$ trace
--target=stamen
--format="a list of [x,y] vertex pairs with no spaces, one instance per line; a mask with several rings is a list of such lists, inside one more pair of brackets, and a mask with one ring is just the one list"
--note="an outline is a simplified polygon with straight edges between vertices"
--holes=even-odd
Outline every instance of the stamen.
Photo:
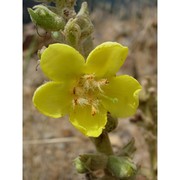
[[[91,114],[94,116],[99,110],[98,105],[99,107],[99,102],[100,102],[97,97],[100,93],[101,94],[103,95],[103,91],[102,86],[103,86],[109,83],[110,82],[106,79],[100,79],[96,80],[94,74],[88,74],[80,77],[80,78],[77,82],[76,86],[73,88],[72,93],[74,97],[72,103],[74,108],[77,105],[84,106],[86,105],[91,106]],[[115,101],[115,99],[113,98],[108,98],[112,101]],[[107,98],[109,97],[105,97]]]
[[73,98],[72,105],[73,103],[73,108],[78,105],[82,106],[86,105],[90,105],[88,100],[84,98],[75,98],[74,100]]
[[74,109],[77,104],[78,106],[77,99],[73,99],[72,101],[73,109]]
[[96,112],[97,114],[97,110],[92,104],[91,109],[91,115],[94,116],[95,116]]
[[95,85],[102,94],[104,92],[101,87],[101,86],[106,85],[110,82],[106,79],[101,79],[103,80],[97,81],[94,82],[94,87]]
[[85,105],[89,105],[89,103],[87,99],[83,98],[78,98],[78,104],[82,106]]
[[86,74],[88,75],[84,75],[83,78],[87,80],[91,80],[94,79],[95,75],[93,74]]

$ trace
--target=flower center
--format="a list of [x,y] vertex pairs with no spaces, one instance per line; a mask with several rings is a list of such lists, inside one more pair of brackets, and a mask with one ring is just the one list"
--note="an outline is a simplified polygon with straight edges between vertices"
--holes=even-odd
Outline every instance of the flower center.
[[103,88],[103,86],[108,84],[109,83],[107,79],[96,79],[94,74],[88,74],[80,77],[80,78],[77,82],[76,86],[73,89],[73,97],[72,104],[74,109],[76,105],[85,106],[90,106],[91,108],[91,113],[93,116],[99,111],[99,107],[100,101],[98,98],[100,94],[103,94],[102,86]]

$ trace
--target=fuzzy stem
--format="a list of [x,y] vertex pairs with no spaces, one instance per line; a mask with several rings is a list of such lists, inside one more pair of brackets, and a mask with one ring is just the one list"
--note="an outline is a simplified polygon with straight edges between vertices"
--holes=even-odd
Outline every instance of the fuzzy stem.
[[107,132],[103,132],[100,136],[96,138],[92,138],[92,137],[90,138],[93,143],[95,146],[97,151],[101,153],[103,153],[107,155],[113,155],[113,152],[112,147],[110,142],[109,137]]
[[[115,154],[113,152],[113,151],[110,141],[109,137],[107,132],[104,131],[100,136],[96,138],[92,138],[92,137],[90,138],[94,145],[95,145],[97,152],[102,153],[108,156],[111,155]],[[112,174],[108,171],[109,170],[105,168],[104,170],[105,176],[104,175],[105,180],[106,178],[110,180],[114,180],[114,178],[110,175]]]

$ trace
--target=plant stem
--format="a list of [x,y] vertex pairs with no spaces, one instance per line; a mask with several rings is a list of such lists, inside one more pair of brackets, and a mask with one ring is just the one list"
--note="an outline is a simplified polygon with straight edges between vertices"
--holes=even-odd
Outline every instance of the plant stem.
[[[110,141],[109,137],[107,132],[104,131],[100,136],[96,138],[92,138],[92,137],[90,138],[94,145],[95,145],[97,152],[102,153],[108,156],[111,155],[115,154],[113,152],[113,151]],[[112,177],[110,171],[109,173],[108,169],[105,168],[104,170],[105,176],[103,178],[111,180],[114,180],[114,177]]]
[[112,147],[110,142],[109,137],[107,132],[103,132],[100,136],[96,138],[92,138],[92,137],[90,138],[93,143],[95,146],[97,151],[101,153],[103,153],[107,155],[113,155],[113,152]]

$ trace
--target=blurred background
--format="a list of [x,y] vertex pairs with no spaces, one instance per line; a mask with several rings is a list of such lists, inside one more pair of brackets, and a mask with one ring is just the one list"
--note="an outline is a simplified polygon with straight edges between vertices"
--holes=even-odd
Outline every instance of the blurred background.
[[[132,76],[139,80],[143,86],[143,90],[140,96],[140,105],[136,115],[126,119],[119,119],[119,124],[115,131],[110,133],[110,137],[115,153],[133,137],[135,138],[135,144],[137,149],[134,155],[134,160],[141,169],[138,174],[136,180],[155,180],[157,172],[156,162],[156,152],[157,148],[156,144],[157,124],[157,105],[156,100],[157,96],[156,92],[157,88],[156,78],[157,74],[157,0],[152,0],[87,0],[89,6],[90,16],[95,28],[93,35],[94,41],[94,46],[106,41],[115,41],[129,47],[129,55],[124,65],[117,74],[127,74]],[[85,179],[84,175],[79,175],[75,170],[73,164],[73,160],[80,154],[91,152],[95,152],[93,144],[70,124],[67,117],[56,119],[49,118],[39,113],[34,107],[32,103],[32,99],[33,93],[37,87],[41,85],[46,79],[38,65],[38,58],[37,53],[39,49],[53,42],[48,33],[46,33],[41,29],[37,29],[31,22],[27,10],[28,7],[32,7],[38,3],[31,0],[23,0],[23,100],[23,180],[68,180]],[[83,0],[77,0],[76,11],[78,11]]]

